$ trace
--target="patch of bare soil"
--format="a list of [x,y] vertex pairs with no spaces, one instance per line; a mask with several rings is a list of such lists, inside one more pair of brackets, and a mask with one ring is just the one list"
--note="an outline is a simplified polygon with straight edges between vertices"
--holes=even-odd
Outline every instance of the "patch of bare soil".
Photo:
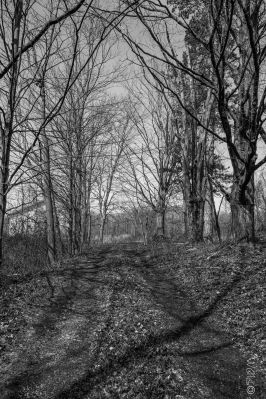
[[[265,315],[263,284],[265,280],[264,254],[258,249],[209,246],[202,248],[166,243],[161,243],[150,249],[129,245],[103,248],[68,262],[45,275],[11,284],[3,293],[0,305],[3,312],[1,343],[2,347],[0,370],[2,376],[0,397],[4,399],[90,399],[103,398],[148,399],[191,399],[248,398],[247,387],[253,386],[255,390],[253,397],[263,398],[265,367],[262,354],[265,349],[263,338]],[[251,378],[250,369],[254,372]]]

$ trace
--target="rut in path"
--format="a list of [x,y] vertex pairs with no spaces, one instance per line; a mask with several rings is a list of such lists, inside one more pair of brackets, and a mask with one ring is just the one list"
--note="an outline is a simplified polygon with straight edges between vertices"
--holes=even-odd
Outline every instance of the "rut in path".
[[[97,384],[101,384],[111,375],[151,354],[155,347],[168,343],[176,345],[177,355],[191,372],[191,379],[195,376],[200,377],[216,399],[223,398],[246,398],[245,387],[245,362],[233,346],[231,338],[218,330],[206,321],[208,315],[212,313],[220,299],[229,293],[237,279],[232,281],[224,292],[220,293],[207,309],[199,309],[189,296],[187,287],[181,282],[176,282],[168,278],[149,258],[147,251],[138,250],[131,246],[125,246],[100,250],[92,256],[87,255],[77,260],[76,264],[68,266],[64,272],[64,288],[36,318],[27,333],[22,339],[21,346],[16,359],[7,372],[6,383],[2,390],[2,399],[22,398],[61,399],[89,398],[89,394]],[[107,274],[111,264],[116,258],[122,259],[119,274],[123,277],[123,258],[127,258],[127,264],[132,264],[135,273],[146,281],[150,294],[151,302],[162,308],[172,321],[172,328],[147,336],[144,342],[129,348],[120,356],[109,359],[108,364],[101,365],[96,369],[92,367],[97,363],[100,349],[106,338],[117,298],[119,297],[119,282],[111,287]],[[108,309],[103,309],[102,292],[109,287]]]

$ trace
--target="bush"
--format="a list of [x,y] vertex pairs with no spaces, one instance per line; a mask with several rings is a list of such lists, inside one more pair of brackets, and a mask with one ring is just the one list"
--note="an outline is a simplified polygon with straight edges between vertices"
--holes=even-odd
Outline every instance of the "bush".
[[39,272],[45,269],[47,265],[46,240],[44,236],[28,235],[17,234],[13,236],[8,236],[4,237],[4,246],[3,251],[4,255],[3,268],[3,272],[8,275],[17,274],[22,275],[30,273],[34,274]]

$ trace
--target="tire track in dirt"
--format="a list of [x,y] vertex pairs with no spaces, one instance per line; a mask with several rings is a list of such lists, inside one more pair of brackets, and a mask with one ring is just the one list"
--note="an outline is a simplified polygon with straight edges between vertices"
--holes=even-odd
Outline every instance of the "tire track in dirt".
[[[188,285],[167,276],[147,249],[137,247],[133,244],[126,244],[122,246],[107,246],[91,255],[77,259],[76,263],[66,268],[64,276],[66,284],[43,313],[41,317],[37,317],[25,337],[16,362],[11,365],[9,376],[1,398],[6,399],[64,399],[87,398],[96,385],[103,383],[111,375],[127,367],[158,349],[172,351],[178,363],[184,367],[191,376],[191,380],[200,378],[212,396],[202,396],[197,399],[246,398],[245,387],[245,361],[234,346],[232,339],[214,324],[209,324],[208,317],[215,312],[215,307],[224,296],[230,294],[230,290],[237,281],[238,275],[227,287],[225,291],[217,295],[207,309],[202,309],[191,296]],[[146,336],[144,341],[133,347],[129,347],[123,354],[95,368],[95,364],[99,361],[100,348],[105,344],[122,283],[125,263],[136,276],[136,281],[142,279],[150,296],[150,303],[160,307],[170,320],[173,328]],[[111,265],[116,264],[118,279],[110,285],[107,273]],[[109,303],[106,308],[101,307],[105,302]]]
[[[103,279],[104,271],[108,266],[106,255],[100,253],[81,259],[61,271],[52,272],[50,277],[52,282],[53,273],[62,278],[60,291],[56,296],[51,298],[49,305],[38,314],[21,338],[20,347],[16,349],[15,359],[6,372],[8,378],[2,386],[0,391],[2,399],[23,398],[53,398],[61,389],[80,377],[87,369],[90,364],[97,358],[98,342],[91,340],[91,336],[98,335],[100,343],[103,339],[111,315],[113,298],[116,288],[110,286],[109,282]],[[103,295],[109,296],[109,309],[101,309]]]

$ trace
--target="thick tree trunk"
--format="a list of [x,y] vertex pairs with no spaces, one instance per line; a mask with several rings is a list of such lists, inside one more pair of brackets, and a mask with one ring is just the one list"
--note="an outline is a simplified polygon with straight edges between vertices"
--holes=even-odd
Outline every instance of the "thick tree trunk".
[[[187,240],[194,242],[198,242],[203,241],[204,225],[205,196],[206,195],[205,188],[205,182],[203,178],[195,191],[193,197],[190,186],[183,189],[184,210],[184,214],[185,234]],[[196,195],[198,191],[200,195]]]
[[254,208],[250,205],[245,205],[241,204],[237,201],[231,201],[232,224],[232,232],[234,240],[239,241],[246,239],[248,241],[255,242],[254,216]]
[[198,198],[192,200],[192,219],[191,217],[192,223],[192,228],[191,226],[192,233],[192,237],[191,237],[193,242],[199,242],[203,241],[204,223],[204,200],[200,198],[199,200]]
[[199,190],[201,195],[197,196],[197,191],[196,191],[194,196],[192,196],[190,184],[186,187],[183,187],[184,212],[185,235],[186,239],[193,242],[198,242],[203,241],[204,225],[205,196],[205,186],[203,181],[203,185],[196,190]]
[[204,229],[204,215],[206,195],[206,166],[205,162],[206,140],[205,132],[201,132],[198,145],[197,146],[197,154],[192,158],[193,162],[190,195],[190,202],[191,220],[192,226],[191,225],[192,242],[199,242],[203,241]]
[[156,212],[156,236],[164,236],[165,234],[165,211],[163,210]]
[[[238,157],[230,146],[229,151],[231,159],[234,173],[230,199],[232,222],[232,233],[234,240],[238,241],[245,240],[255,242],[255,224],[254,211],[255,197],[254,178],[255,166],[257,158],[257,141],[261,120],[260,112],[258,108],[259,100],[259,85],[260,81],[259,76],[260,70],[255,61],[258,55],[250,57],[250,36],[257,37],[259,29],[259,8],[253,11],[250,20],[250,25],[240,18],[241,23],[238,32],[239,47],[241,50],[239,60],[239,71],[245,71],[241,79],[238,91],[238,102],[239,108],[234,128],[234,144],[238,154]],[[245,12],[250,13],[256,2],[251,2],[245,0],[244,5]],[[224,113],[224,108],[220,106],[220,114]],[[252,7],[249,3],[254,3]]]
[[[199,242],[203,241],[204,225],[204,208],[206,196],[206,187],[207,183],[206,174],[206,160],[207,138],[206,132],[202,127],[198,127],[195,121],[188,119],[184,109],[182,115],[183,134],[182,141],[182,155],[183,179],[183,196],[185,204],[185,211],[184,215],[185,219],[186,238],[193,242]],[[203,124],[207,126],[209,122],[210,118],[213,100],[209,90],[205,103],[205,114],[203,118]],[[190,86],[191,100],[191,104],[195,105],[195,90],[193,82],[191,81]],[[185,82],[183,81],[182,88],[185,88]],[[189,129],[191,130],[191,134],[188,133]],[[183,96],[183,101],[185,101],[184,94]]]
[[238,242],[242,240],[246,240],[249,242],[255,242],[255,226],[254,203],[254,184],[252,180],[244,191],[237,182],[234,183],[231,194],[231,199],[230,203],[231,207],[232,225],[232,235],[234,240]]
[[256,151],[256,147],[250,139],[254,136],[254,131],[246,129],[243,134],[243,130],[246,125],[244,124],[239,126],[235,133],[235,145],[241,158],[241,160],[235,157],[232,153],[231,158],[233,166],[234,175],[233,176],[233,183],[230,195],[230,201],[232,222],[231,226],[233,239],[238,242],[244,240],[255,242],[255,195],[254,172],[254,167],[257,158]]

